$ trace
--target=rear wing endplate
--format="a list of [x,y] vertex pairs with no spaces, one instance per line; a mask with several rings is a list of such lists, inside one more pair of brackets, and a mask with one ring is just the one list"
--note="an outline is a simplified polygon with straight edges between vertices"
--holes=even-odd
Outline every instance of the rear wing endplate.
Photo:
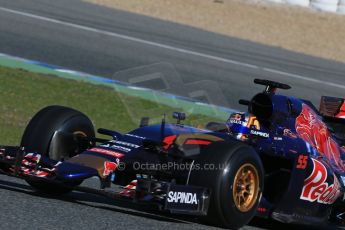
[[325,117],[330,117],[342,119],[345,119],[345,99],[333,97],[324,96],[321,98],[320,107],[320,114]]

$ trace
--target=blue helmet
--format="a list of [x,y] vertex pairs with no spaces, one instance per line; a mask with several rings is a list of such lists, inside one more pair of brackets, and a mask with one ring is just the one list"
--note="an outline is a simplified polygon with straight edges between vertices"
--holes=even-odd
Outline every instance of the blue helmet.
[[260,130],[260,125],[256,117],[248,113],[240,112],[235,112],[237,113],[232,113],[226,123],[229,133],[232,135],[236,138],[241,140],[245,140],[248,139],[252,129]]

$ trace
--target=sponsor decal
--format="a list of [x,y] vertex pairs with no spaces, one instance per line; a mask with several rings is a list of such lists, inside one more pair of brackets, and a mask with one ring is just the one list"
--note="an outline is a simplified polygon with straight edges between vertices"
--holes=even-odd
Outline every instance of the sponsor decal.
[[119,161],[117,158],[117,163],[113,162],[107,161],[104,162],[104,168],[103,175],[104,177],[108,176],[115,171],[118,165]]
[[138,139],[142,139],[143,140],[147,138],[145,137],[144,137],[132,134],[125,134],[125,136],[128,136],[133,137]]
[[313,165],[313,170],[311,174],[304,182],[302,193],[300,199],[311,202],[317,202],[323,204],[333,204],[337,199],[340,195],[340,184],[336,176],[333,173],[334,180],[333,184],[329,185],[326,181],[328,177],[327,171],[325,166],[318,160],[312,159]]
[[134,148],[138,148],[141,146],[132,143],[120,141],[113,140],[109,142],[114,143],[129,147]]
[[241,120],[231,119],[228,121],[232,124],[237,124],[242,125],[243,123]]
[[118,158],[120,158],[126,155],[123,154],[115,151],[99,148],[92,148],[87,151],[90,151],[95,152],[103,154],[112,156]]
[[103,144],[99,146],[109,148],[122,151],[127,153],[131,151],[132,151],[132,149],[125,147],[113,144]]
[[298,160],[296,168],[299,169],[305,169],[307,166],[309,156],[308,158],[308,156],[300,155],[298,158]]
[[340,156],[340,149],[336,141],[333,139],[326,126],[314,111],[305,104],[303,104],[302,111],[300,115],[296,119],[296,131],[299,137],[309,144],[311,147],[315,148],[318,152],[324,156],[338,169],[345,172],[345,167],[342,160]]
[[198,204],[197,195],[196,193],[181,192],[177,192],[171,191],[168,193],[168,197],[167,202],[169,203],[186,204],[191,204],[196,205]]
[[244,125],[245,123],[245,114],[243,113],[233,113],[233,115],[232,113],[227,121],[227,124],[235,124]]
[[269,138],[269,134],[267,133],[255,130],[251,130],[251,134],[254,135],[266,138]]

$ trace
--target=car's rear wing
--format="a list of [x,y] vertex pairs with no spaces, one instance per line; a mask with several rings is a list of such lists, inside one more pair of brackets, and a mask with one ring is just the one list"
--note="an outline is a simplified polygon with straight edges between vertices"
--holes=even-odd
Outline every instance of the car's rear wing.
[[345,146],[345,100],[340,98],[330,97],[323,96],[321,99],[320,108],[319,112],[323,117],[324,122],[326,123],[329,129],[337,140],[340,145],[341,146]]
[[330,117],[334,118],[345,119],[345,99],[332,97],[324,96],[321,98],[320,109],[320,114],[325,117]]

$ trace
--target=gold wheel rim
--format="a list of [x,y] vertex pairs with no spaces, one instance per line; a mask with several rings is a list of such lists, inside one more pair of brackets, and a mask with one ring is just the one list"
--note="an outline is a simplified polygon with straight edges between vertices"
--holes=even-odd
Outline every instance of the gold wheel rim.
[[77,136],[87,137],[86,133],[82,131],[77,131],[73,132],[73,135],[79,135]]
[[[85,132],[81,131],[75,131],[74,130],[73,135],[81,137],[87,137],[87,134]],[[74,150],[77,151],[73,154],[75,155],[79,150],[79,148],[78,146],[78,150]],[[71,155],[70,156],[71,158]]]
[[244,212],[248,212],[253,207],[257,200],[259,191],[259,179],[258,172],[254,165],[247,163],[240,167],[236,173],[233,185],[233,198],[235,205],[239,211]]

